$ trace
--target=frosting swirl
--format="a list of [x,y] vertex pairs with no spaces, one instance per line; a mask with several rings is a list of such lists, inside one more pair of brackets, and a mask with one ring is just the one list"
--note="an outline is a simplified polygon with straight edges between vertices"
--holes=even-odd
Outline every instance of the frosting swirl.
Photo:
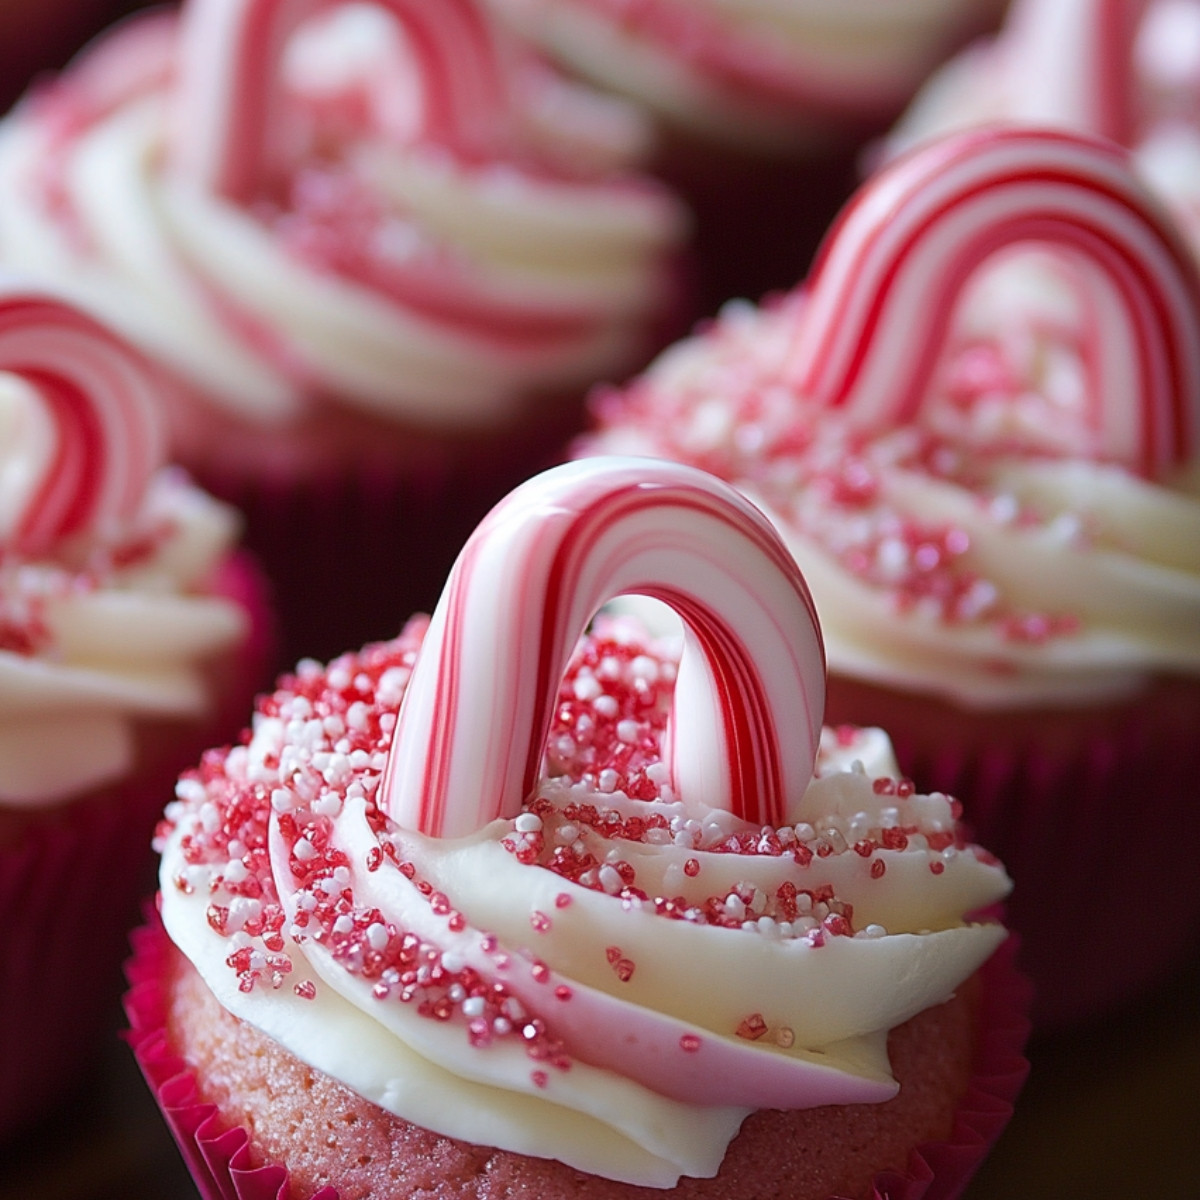
[[[293,429],[336,403],[338,411],[441,432],[486,427],[508,420],[532,395],[556,392],[629,367],[647,349],[648,327],[661,316],[673,288],[668,260],[683,234],[682,210],[665,192],[628,173],[640,134],[628,115],[520,65],[503,79],[489,141],[468,152],[421,130],[421,80],[433,69],[379,8],[347,6],[278,34],[287,51],[241,44],[252,32],[212,32],[222,7],[198,0],[179,21],[163,13],[132,21],[90,49],[57,80],[30,95],[6,121],[0,139],[0,252],[10,264],[54,281],[173,371],[184,385],[176,407],[177,438],[202,438],[215,413],[253,428]],[[223,102],[219,88],[246,87],[249,79],[271,94],[246,112],[287,107],[287,121],[263,125],[264,158],[257,180],[237,195],[188,164]],[[223,133],[234,156],[251,118]],[[479,25],[471,34],[508,66]]]
[[395,721],[428,625],[419,618],[397,640],[320,665],[305,663],[259,704],[248,744],[217,755],[183,778],[159,831],[164,925],[226,1008],[386,1110],[451,1136],[562,1160],[582,1169],[649,1186],[670,1187],[681,1174],[711,1175],[750,1108],[882,1100],[894,1091],[884,1052],[886,1030],[944,998],[992,952],[1005,931],[967,916],[1004,895],[1008,882],[995,860],[965,842],[949,798],[913,796],[878,731],[825,733],[816,776],[787,826],[763,827],[714,809],[698,815],[673,796],[661,755],[679,651],[626,622],[604,623],[580,642],[559,692],[540,783],[521,811],[462,837],[436,838],[396,826],[377,804]]

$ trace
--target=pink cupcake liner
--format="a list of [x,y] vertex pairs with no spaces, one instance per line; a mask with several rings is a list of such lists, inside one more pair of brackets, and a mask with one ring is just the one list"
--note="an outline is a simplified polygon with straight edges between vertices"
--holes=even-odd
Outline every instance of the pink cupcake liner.
[[[918,707],[905,714],[905,699],[894,697],[892,709],[861,714],[868,722],[882,724],[892,736],[901,766],[922,791],[941,790],[960,798],[972,836],[1003,861],[1015,881],[1006,920],[1022,937],[1022,965],[1035,982],[1034,1022],[1041,1031],[1062,1028],[1106,1015],[1166,981],[1196,948],[1200,933],[1200,877],[1182,836],[1194,823],[1200,764],[1200,683],[1162,682],[1132,702],[1093,713],[1047,715],[1044,723],[1024,717],[1018,725],[1003,715],[952,718],[979,722],[975,737],[957,727],[949,734]],[[861,715],[847,706],[837,717],[858,721]]]
[[[163,983],[171,947],[155,907],[146,906],[147,923],[132,934],[133,955],[125,966],[130,987],[124,1002],[129,1023],[128,1042],[204,1200],[301,1200],[290,1193],[287,1167],[275,1164],[252,1167],[249,1130],[224,1124],[215,1105],[200,1100],[197,1077],[167,1042]],[[871,1200],[951,1200],[961,1194],[1007,1124],[1028,1072],[1024,1049],[1029,1033],[1030,983],[1014,966],[1018,939],[1010,938],[984,967],[979,1036],[973,1074],[958,1110],[950,1138],[944,1143],[919,1145],[912,1151],[906,1173],[885,1172],[875,1176]],[[328,1187],[303,1200],[339,1200],[336,1188]]]
[[237,559],[222,572],[218,591],[244,604],[251,616],[251,633],[224,685],[222,705],[205,727],[177,737],[177,744],[153,757],[135,780],[122,781],[48,815],[38,814],[0,852],[0,909],[5,915],[5,935],[0,964],[0,1029],[4,1030],[0,1067],[0,1138],[8,1137],[46,1112],[55,1100],[69,1091],[97,1046],[122,989],[120,967],[139,900],[154,883],[154,858],[150,844],[155,824],[172,793],[178,772],[215,741],[228,740],[240,730],[269,663],[269,622],[258,573],[247,559]]

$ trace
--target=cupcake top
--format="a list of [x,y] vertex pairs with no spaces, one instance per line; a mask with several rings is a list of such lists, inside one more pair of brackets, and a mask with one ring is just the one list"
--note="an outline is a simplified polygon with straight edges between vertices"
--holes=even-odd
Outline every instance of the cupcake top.
[[935,141],[897,161],[862,188],[828,238],[809,283],[760,307],[731,304],[713,327],[669,351],[629,388],[597,397],[598,429],[579,452],[652,454],[694,463],[731,481],[770,512],[812,584],[833,671],[984,707],[1099,701],[1137,689],[1151,672],[1200,671],[1200,285],[1191,253],[1115,147],[1072,135],[994,128]]
[[165,466],[156,379],[147,364],[112,333],[49,292],[0,275],[0,551],[0,807],[32,808],[63,802],[126,774],[134,762],[137,730],[148,721],[202,718],[213,702],[206,666],[239,643],[247,632],[245,614],[237,605],[210,593],[214,574],[226,558],[237,529],[235,516]]
[[1200,247],[1200,109],[1196,101],[1200,80],[1200,9],[1188,0],[1015,0],[1002,32],[973,46],[935,73],[887,141],[886,150],[894,154],[918,141],[954,130],[999,120],[1070,129],[1113,139],[1130,150],[1137,171],[1172,209],[1193,247]]
[[[793,561],[765,519],[724,484],[678,464],[596,459],[540,475],[496,507],[464,548],[432,619],[415,618],[397,639],[321,665],[305,661],[259,704],[248,740],[184,776],[160,826],[162,915],[167,930],[226,1008],[382,1108],[447,1136],[549,1158],[628,1183],[669,1187],[682,1175],[712,1176],[749,1110],[885,1100],[896,1091],[886,1057],[886,1031],[949,996],[1005,938],[1002,926],[971,916],[1007,893],[1004,869],[965,839],[948,796],[915,796],[879,731],[822,731],[823,653],[810,599]],[[588,622],[603,600],[630,589],[672,603],[687,623],[683,644],[658,642],[628,620]]]
[[885,119],[900,108],[944,53],[998,13],[996,0],[911,0],[907,3],[880,3],[876,0],[595,0],[492,0],[495,8],[518,29],[563,64],[588,79],[636,98],[669,124],[703,136],[742,145],[781,149],[824,138],[841,126]]
[[535,395],[570,388],[629,368],[650,349],[648,331],[673,299],[673,255],[686,226],[680,206],[662,188],[630,173],[644,134],[628,111],[563,84],[503,39],[470,0],[424,5],[395,0],[369,5],[281,4],[271,0],[190,0],[180,15],[157,13],[125,23],[19,104],[0,130],[0,260],[53,280],[173,371],[192,400],[203,400],[197,430],[218,413],[258,429],[288,429],[332,403],[340,412],[381,416],[406,427],[450,431],[497,426]]

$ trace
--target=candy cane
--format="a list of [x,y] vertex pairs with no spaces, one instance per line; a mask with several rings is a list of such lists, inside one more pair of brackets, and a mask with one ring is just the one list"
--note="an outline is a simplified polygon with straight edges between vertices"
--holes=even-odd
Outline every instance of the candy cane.
[[[48,419],[39,424],[49,437],[48,452],[40,457],[41,470],[14,511],[0,514],[0,543],[24,553],[40,553],[60,539],[87,530],[101,530],[133,515],[141,504],[149,477],[164,461],[164,431],[154,377],[150,367],[116,335],[69,304],[0,275],[0,371],[17,374],[33,386]],[[26,426],[30,439],[4,448],[0,466],[23,473],[37,456],[33,444],[43,435]]]
[[[304,20],[345,0],[194,0],[186,6],[181,32],[180,71],[171,162],[175,174],[211,192],[236,201],[247,201],[281,169],[284,120],[280,62],[288,39]],[[376,0],[400,22],[422,75],[423,125],[420,136],[447,149],[469,155],[482,154],[494,143],[496,124],[509,105],[493,31],[474,0]]]
[[1200,283],[1193,258],[1168,218],[1132,175],[1125,154],[1112,145],[1074,135],[1015,129],[988,129],[956,135],[928,144],[892,164],[864,187],[844,212],[822,250],[785,370],[798,390],[866,425],[911,421],[924,401],[960,290],[976,268],[998,249],[1026,241],[1044,243],[1074,257],[1088,273],[1088,296],[1097,324],[1092,341],[1088,416],[1100,453],[1154,478],[1179,466],[1195,454],[1200,417]]
[[681,614],[686,630],[668,739],[673,787],[689,809],[724,808],[754,823],[778,825],[811,780],[824,703],[824,653],[815,611],[799,570],[767,520],[732,489],[694,468],[646,459],[594,458],[555,468],[520,487],[486,517],[461,552],[434,614],[401,708],[383,789],[385,808],[399,824],[435,836],[461,836],[518,811],[540,778],[543,749],[567,659],[598,606],[617,594],[635,592],[663,599]]
[[1149,0],[1019,0],[1009,18],[1006,30],[997,43],[997,52],[1004,54],[1007,117],[1044,126],[1062,126],[1079,132],[1090,133],[1130,145],[1135,131],[1133,51]]

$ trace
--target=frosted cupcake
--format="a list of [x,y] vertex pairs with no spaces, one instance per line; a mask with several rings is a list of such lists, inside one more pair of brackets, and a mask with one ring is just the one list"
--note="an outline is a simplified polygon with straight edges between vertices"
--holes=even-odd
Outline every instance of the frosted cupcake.
[[[175,455],[201,479],[248,510],[251,537],[273,569],[302,561],[303,569],[279,577],[286,618],[302,593],[320,590],[332,558],[342,571],[383,549],[383,529],[410,540],[381,556],[411,563],[410,590],[430,559],[434,597],[449,561],[436,562],[442,536],[456,547],[451,507],[471,521],[574,428],[583,388],[643,362],[679,305],[676,252],[686,227],[681,207],[662,188],[632,173],[643,130],[625,110],[563,85],[498,34],[473,3],[284,6],[271,0],[194,0],[177,16],[160,12],[125,24],[18,106],[0,134],[0,258],[58,283],[169,369],[178,388],[170,407]],[[288,641],[310,653],[344,632],[312,615]],[[341,605],[313,597],[326,614],[369,591],[364,580],[340,579]]]
[[125,935],[151,868],[149,844],[164,787],[203,745],[237,734],[245,707],[266,670],[265,613],[256,574],[232,551],[238,524],[233,514],[164,466],[154,379],[150,369],[115,336],[49,293],[0,276],[0,427],[4,449],[0,471],[0,897],[7,929],[0,961],[0,1021],[5,1031],[0,1076],[0,1137],[38,1116],[88,1064],[86,1056],[116,990]]
[[[1188,820],[1197,768],[1200,654],[1200,291],[1192,255],[1114,147],[1064,134],[989,130],[934,142],[891,165],[858,193],[831,234],[810,283],[760,309],[733,305],[711,329],[671,350],[627,390],[597,399],[598,432],[584,451],[649,453],[697,464],[731,481],[770,512],[812,584],[830,655],[830,719],[888,727],[903,769],[922,786],[958,794],[976,834],[1004,858],[1018,886],[1010,912],[1038,986],[1042,1021],[1066,1021],[1102,1011],[1165,975],[1183,954],[1200,919],[1200,881],[1181,865],[1166,884],[1159,852],[1112,836],[1132,811],[1167,822]],[[1109,873],[1133,894],[1170,891],[1173,918],[1115,943],[1093,918],[1095,880]]]
[[[764,518],[720,482],[675,464],[594,460],[545,473],[499,504],[465,546],[433,618],[416,618],[398,638],[320,665],[308,661],[260,703],[247,743],[184,775],[161,828],[160,923],[140,934],[129,1003],[136,1052],[206,1196],[350,1197],[428,1193],[449,1196],[825,1196],[866,1193],[888,1171],[889,1194],[957,1193],[996,1135],[1022,1075],[1020,995],[1001,950],[1005,929],[983,915],[1009,888],[1000,864],[964,839],[948,797],[920,797],[900,778],[879,731],[821,735],[823,656],[810,600],[793,562]],[[660,645],[630,624],[602,624],[579,640],[597,605],[625,589],[650,591],[688,615],[684,644]],[[304,1114],[279,1102],[296,1094]]]

